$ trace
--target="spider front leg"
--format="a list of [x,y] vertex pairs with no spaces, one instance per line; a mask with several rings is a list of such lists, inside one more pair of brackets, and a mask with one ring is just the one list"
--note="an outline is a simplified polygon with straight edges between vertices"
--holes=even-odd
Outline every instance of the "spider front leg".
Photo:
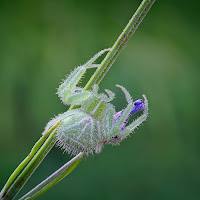
[[[148,101],[145,95],[143,95],[144,101],[144,105],[143,103],[137,106],[133,107],[132,112],[133,114],[134,110],[136,113],[140,108],[140,110],[143,109],[143,114],[135,120],[122,131],[119,134],[119,136],[123,139],[127,136],[132,132],[133,132],[135,128],[136,128],[140,125],[147,119],[148,113]],[[143,105],[143,108],[140,107]]]
[[61,99],[64,104],[71,104],[80,105],[80,104],[91,96],[91,92],[89,91],[82,91],[82,88],[80,88],[76,87],[85,73],[87,69],[92,68],[97,68],[100,66],[96,64],[93,64],[98,58],[106,52],[110,50],[111,49],[104,49],[99,52],[86,63],[83,65],[76,68],[63,82],[60,86],[59,86],[57,94]]
[[[121,112],[120,117],[115,121],[117,121],[114,127],[110,136],[111,137],[116,135],[120,135],[117,133],[122,130],[122,126],[123,127],[126,125],[127,121],[128,120],[133,107],[133,101],[129,93],[123,86],[117,85],[115,86],[118,87],[122,90],[125,95],[125,97],[128,103],[127,107]],[[115,118],[115,114],[113,117]]]

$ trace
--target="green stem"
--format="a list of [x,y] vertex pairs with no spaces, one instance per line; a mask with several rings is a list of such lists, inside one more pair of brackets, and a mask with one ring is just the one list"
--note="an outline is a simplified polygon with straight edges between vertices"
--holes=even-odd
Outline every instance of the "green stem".
[[38,151],[30,162],[18,177],[10,188],[6,194],[3,198],[3,200],[10,200],[14,198],[22,188],[39,165],[46,156],[51,149],[54,145],[56,141],[55,135],[56,131],[57,130],[54,130],[42,146]]
[[76,168],[76,167],[81,161],[85,154],[81,152],[82,153],[80,153],[68,162],[55,172],[46,179],[43,181],[29,192],[18,200],[24,200],[28,199],[30,200],[34,199],[49,189],[64,178],[65,177],[72,171]]
[[0,197],[0,198],[4,198],[3,197],[8,188],[14,180],[19,174],[21,171],[26,165],[35,154],[47,138],[58,125],[58,123],[55,125],[45,134],[38,140],[31,150],[31,151],[28,155],[20,164],[11,175],[5,185],[1,192]]
[[99,84],[114,62],[120,53],[127,43],[128,41],[136,30],[140,23],[141,23],[145,16],[148,12],[155,1],[156,0],[143,0],[142,2],[135,13],[132,17],[127,25],[115,43],[102,62],[101,61],[100,67],[98,67],[96,71],[85,86],[84,91],[87,90],[91,89],[94,84]]

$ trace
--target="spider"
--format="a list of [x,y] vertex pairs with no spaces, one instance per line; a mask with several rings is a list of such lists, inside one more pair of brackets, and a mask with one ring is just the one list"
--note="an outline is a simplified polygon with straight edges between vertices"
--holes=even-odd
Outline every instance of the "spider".
[[[66,111],[52,119],[47,125],[43,134],[51,128],[56,122],[61,121],[56,130],[57,145],[61,147],[65,151],[74,155],[83,152],[87,155],[94,152],[96,153],[100,153],[104,145],[107,144],[117,145],[139,126],[142,122],[146,120],[148,113],[148,102],[145,95],[143,95],[144,103],[142,99],[136,100],[134,103],[128,91],[123,86],[117,85],[116,86],[121,89],[125,96],[127,103],[126,108],[118,112],[115,111],[115,107],[110,102],[116,97],[112,91],[105,89],[106,94],[98,93],[98,86],[97,84],[93,86],[92,90],[88,90],[84,91],[83,88],[77,87],[77,86],[87,69],[97,67],[98,69],[99,65],[93,64],[97,59],[109,49],[105,49],[98,53],[85,64],[76,68],[63,82],[59,87],[57,94],[65,105],[76,105],[75,109]],[[129,116],[143,109],[143,114],[131,123],[128,126]]]

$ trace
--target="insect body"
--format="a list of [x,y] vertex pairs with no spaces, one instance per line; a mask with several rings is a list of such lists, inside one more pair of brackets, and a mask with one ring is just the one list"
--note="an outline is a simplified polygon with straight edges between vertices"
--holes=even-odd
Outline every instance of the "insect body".
[[[96,59],[108,50],[102,50],[84,65],[77,68],[68,76],[58,88],[58,95],[64,104],[71,105],[76,105],[77,108],[66,112],[57,116],[48,123],[43,134],[59,121],[60,123],[56,130],[57,144],[67,152],[75,155],[83,151],[85,154],[94,153],[100,153],[104,144],[108,144],[117,145],[148,117],[148,103],[146,98],[143,94],[144,100],[144,104],[142,99],[133,102],[132,98],[128,92],[124,87],[117,85],[124,93],[127,101],[127,107],[121,111],[117,112],[115,111],[115,107],[110,103],[114,98],[114,93],[109,90],[105,90],[107,94],[98,94],[98,85],[94,85],[92,91],[86,91],[76,86],[88,68],[97,67],[99,66],[93,64]],[[126,126],[129,120],[129,116],[141,110],[144,110],[142,115],[127,126]]]

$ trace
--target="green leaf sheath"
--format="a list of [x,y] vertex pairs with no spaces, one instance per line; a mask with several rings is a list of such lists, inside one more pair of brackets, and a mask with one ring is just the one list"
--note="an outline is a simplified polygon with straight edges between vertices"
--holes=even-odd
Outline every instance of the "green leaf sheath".
[[84,91],[90,89],[91,89],[94,84],[99,84],[114,62],[120,53],[136,30],[139,25],[142,21],[148,12],[155,1],[156,0],[143,0],[139,7],[135,13],[132,17],[127,25],[113,46],[99,66],[96,71],[85,86]]

